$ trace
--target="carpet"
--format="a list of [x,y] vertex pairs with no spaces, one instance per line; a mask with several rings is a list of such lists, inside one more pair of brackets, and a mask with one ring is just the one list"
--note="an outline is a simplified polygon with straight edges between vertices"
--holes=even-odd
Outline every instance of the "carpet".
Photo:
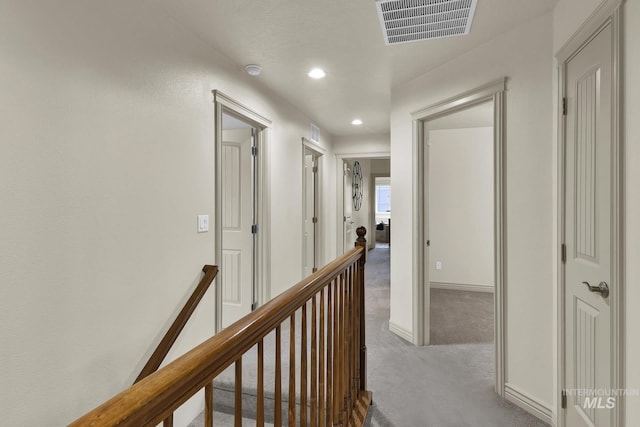
[[432,345],[478,343],[489,343],[494,341],[494,310],[493,293],[438,289],[431,289],[430,336]]

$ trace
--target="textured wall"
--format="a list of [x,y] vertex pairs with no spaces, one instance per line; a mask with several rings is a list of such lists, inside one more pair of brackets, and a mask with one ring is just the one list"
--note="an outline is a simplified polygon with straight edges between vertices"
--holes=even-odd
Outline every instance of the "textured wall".
[[[62,2],[4,1],[0,4],[0,94],[1,143],[0,148],[0,338],[0,397],[5,425],[64,425],[130,384],[178,310],[200,278],[200,270],[205,263],[214,263],[214,232],[196,234],[196,214],[209,214],[214,225],[214,119],[211,89],[220,90],[273,121],[271,161],[272,277],[274,294],[300,280],[302,137],[307,135],[309,119],[265,91],[228,60],[148,2],[70,0]],[[211,292],[198,310],[170,358],[190,349],[213,332],[214,304]],[[178,425],[202,410],[195,406],[178,417]],[[334,211],[335,201],[328,197],[327,210]]]
[[554,150],[552,128],[552,57],[550,53],[552,44],[552,16],[548,14],[504,34],[477,48],[406,84],[396,87],[392,95],[391,132],[391,171],[394,182],[392,200],[394,211],[394,231],[392,235],[391,278],[391,322],[407,331],[412,331],[412,277],[413,265],[411,250],[416,235],[412,216],[413,198],[411,113],[504,76],[508,77],[506,100],[506,155],[507,267],[507,381],[543,405],[551,407],[553,393],[553,349],[552,328],[553,274],[551,252],[554,246],[552,217],[553,213],[552,158]]

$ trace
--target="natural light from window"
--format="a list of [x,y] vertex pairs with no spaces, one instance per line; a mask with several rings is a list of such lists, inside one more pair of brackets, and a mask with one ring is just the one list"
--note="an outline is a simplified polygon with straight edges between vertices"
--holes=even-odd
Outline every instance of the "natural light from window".
[[391,214],[391,181],[390,177],[375,177],[375,206],[376,224],[383,222],[388,225]]

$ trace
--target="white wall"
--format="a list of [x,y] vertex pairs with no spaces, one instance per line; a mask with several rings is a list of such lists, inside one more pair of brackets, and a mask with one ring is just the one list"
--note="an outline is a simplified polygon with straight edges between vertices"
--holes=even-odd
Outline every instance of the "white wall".
[[412,214],[413,205],[412,136],[411,113],[504,76],[508,77],[506,100],[506,130],[507,290],[506,294],[507,328],[506,380],[530,398],[549,409],[553,398],[552,300],[553,290],[552,263],[549,254],[554,246],[552,216],[553,193],[551,180],[553,147],[551,100],[552,92],[551,70],[552,18],[549,14],[516,28],[406,84],[396,87],[392,94],[391,131],[391,170],[394,182],[392,197],[394,213],[391,262],[391,323],[408,332],[412,332],[412,244],[416,237]]
[[[640,266],[637,261],[640,257],[640,194],[633,184],[640,181],[640,125],[637,119],[640,115],[640,48],[640,29],[637,24],[640,20],[640,3],[635,0],[625,0],[623,4],[623,114],[623,137],[625,166],[624,177],[624,212],[626,229],[624,233],[625,247],[625,268],[624,273],[626,285],[625,307],[626,315],[625,331],[626,335],[626,369],[625,388],[640,390],[640,365],[634,361],[640,360],[640,338],[637,332],[637,326],[640,322],[640,312],[636,309],[640,304],[640,289],[637,285],[640,281]],[[554,11],[554,53],[563,46],[569,38],[602,2],[595,0],[560,0]],[[626,426],[640,425],[640,397],[628,397],[626,404]]]
[[390,171],[390,159],[371,159],[371,174],[383,175],[387,174],[389,177]]
[[388,135],[371,134],[369,135],[336,136],[333,140],[335,150],[337,154],[360,154],[365,153],[369,154],[376,153],[384,153],[388,154],[390,151],[390,140]]
[[[5,425],[64,425],[131,384],[170,321],[199,280],[202,265],[214,262],[214,233],[196,234],[196,214],[214,214],[214,116],[211,89],[218,89],[273,121],[271,148],[272,281],[274,294],[299,280],[301,258],[301,136],[307,136],[309,119],[259,86],[259,80],[247,77],[237,66],[147,2],[70,0],[63,2],[28,2],[15,0],[0,3],[0,77],[2,141],[0,145],[0,338],[0,397]],[[189,349],[213,333],[213,292],[208,294],[170,357]],[[324,207],[335,213],[335,202],[331,196]],[[335,186],[332,165],[325,184]],[[176,425],[202,410],[194,407]],[[326,140],[327,155],[334,156]]]
[[[429,231],[430,247],[429,280],[436,283],[493,286],[495,282],[494,278],[493,175],[493,127],[478,128],[431,130],[428,135],[429,147]],[[442,262],[440,271],[435,266],[437,261]]]

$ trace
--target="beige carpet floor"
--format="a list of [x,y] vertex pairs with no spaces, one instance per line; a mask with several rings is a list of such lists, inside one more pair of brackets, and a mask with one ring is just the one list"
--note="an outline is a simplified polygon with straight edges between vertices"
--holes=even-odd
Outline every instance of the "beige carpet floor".
[[430,313],[431,323],[430,328],[431,344],[435,345],[450,344],[481,343],[489,343],[494,341],[494,318],[493,293],[440,289],[431,289],[431,308]]

